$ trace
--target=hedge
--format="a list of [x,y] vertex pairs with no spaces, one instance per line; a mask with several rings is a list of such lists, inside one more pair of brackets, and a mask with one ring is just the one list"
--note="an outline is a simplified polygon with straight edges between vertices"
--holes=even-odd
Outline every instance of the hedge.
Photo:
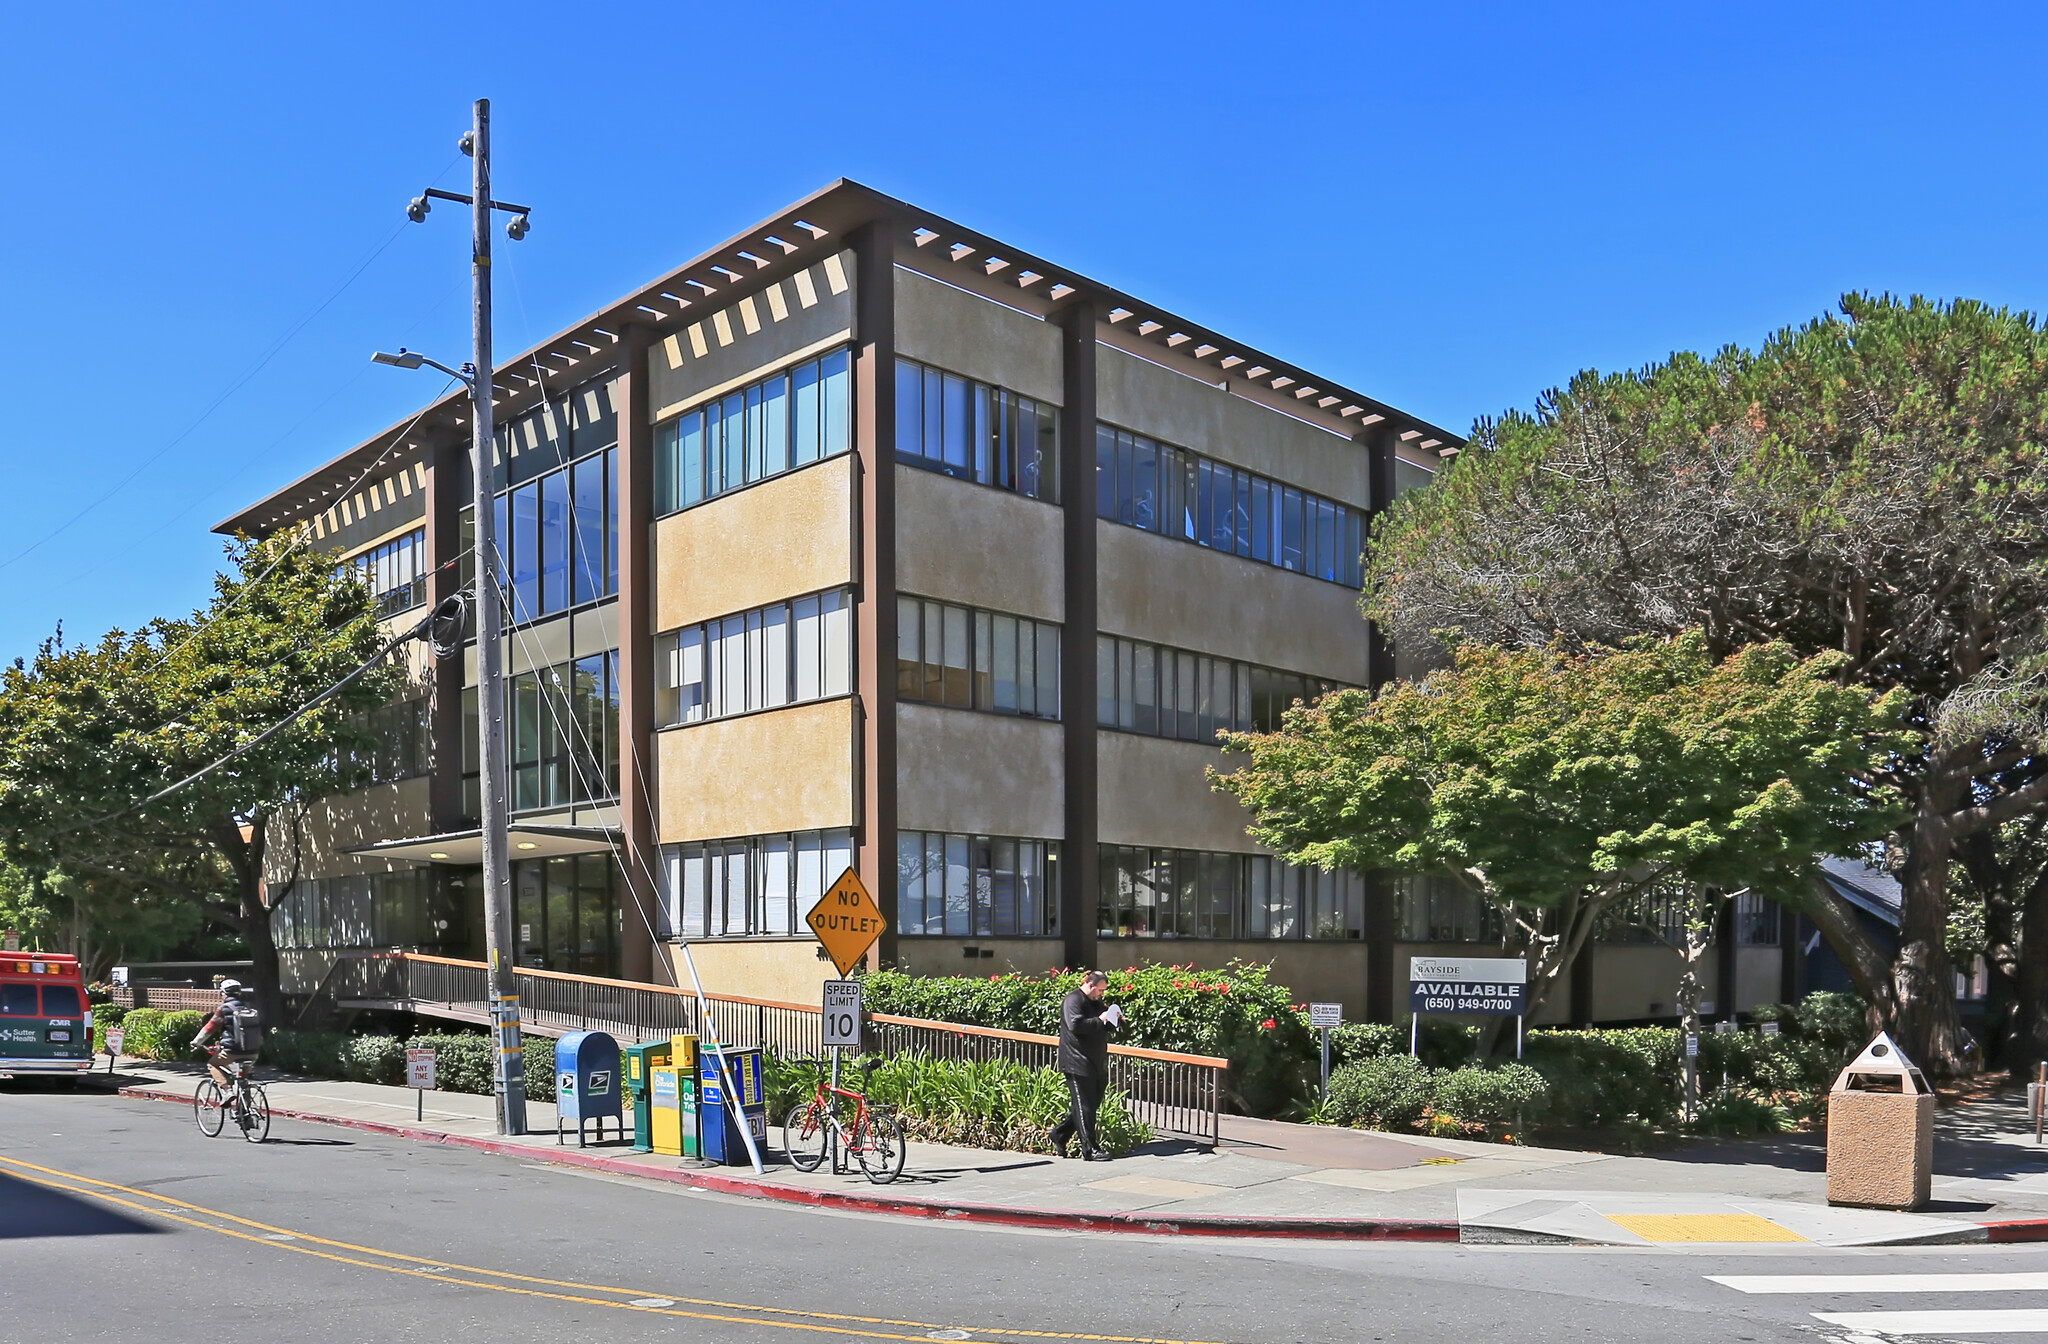
[[[965,1061],[935,1060],[920,1053],[886,1058],[863,1086],[870,1102],[898,1107],[909,1139],[957,1146],[1051,1153],[1050,1133],[1068,1113],[1070,1092],[1064,1078],[1050,1068],[1033,1069],[1012,1060]],[[768,1061],[768,1096],[771,1122],[777,1123],[814,1096],[819,1065],[807,1060],[787,1060],[771,1055]],[[1151,1131],[1132,1116],[1122,1092],[1107,1093],[1098,1116],[1098,1142],[1113,1154],[1123,1154],[1151,1140]]]
[[[157,1009],[142,1008],[129,1012],[120,1020],[124,1033],[124,1053],[135,1058],[162,1060],[182,1060],[194,1058],[192,1043],[206,1018],[205,1014],[192,1010],[169,1012]],[[104,1044],[95,1017],[96,1045]]]
[[[409,1048],[435,1049],[437,1090],[489,1096],[494,1092],[493,1062],[496,1055],[492,1037],[475,1033],[424,1034],[407,1039],[384,1035],[351,1036],[334,1032],[284,1030],[267,1033],[261,1060],[285,1072],[388,1085],[403,1084],[405,1051]],[[525,1087],[528,1100],[552,1102],[555,1096],[554,1039],[528,1035],[522,1042]]]
[[[1274,1115],[1305,1095],[1317,1053],[1302,1005],[1294,1004],[1290,990],[1271,981],[1269,965],[1234,960],[1219,971],[1198,971],[1191,967],[1147,965],[1108,970],[1107,1000],[1124,1006],[1129,1026],[1115,1037],[1119,1044],[1224,1057],[1231,1063],[1225,1084],[1237,1108],[1255,1114]],[[1058,1033],[1061,1002],[1080,983],[1081,973],[1067,968],[1041,976],[925,977],[892,970],[872,972],[863,978],[869,1011],[1051,1035]]]

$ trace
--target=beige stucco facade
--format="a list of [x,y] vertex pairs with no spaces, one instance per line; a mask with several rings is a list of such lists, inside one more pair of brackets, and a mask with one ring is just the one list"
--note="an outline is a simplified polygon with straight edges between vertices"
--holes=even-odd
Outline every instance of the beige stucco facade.
[[854,712],[851,700],[840,698],[668,729],[656,734],[657,814],[660,837],[666,842],[845,827],[854,822]]
[[345,851],[399,836],[428,834],[429,778],[415,778],[372,786],[312,803],[302,824],[295,826],[287,813],[270,818],[265,863],[265,880],[273,885],[296,879],[389,871],[410,866],[353,855]]
[[911,270],[896,270],[897,346],[900,355],[1056,405],[1063,403],[1061,341],[1058,329],[1037,317],[961,290]]
[[[814,1007],[820,1002],[822,983],[839,975],[831,962],[818,956],[819,945],[813,938],[800,938],[694,941],[689,948],[706,993],[738,995]],[[688,989],[692,983],[679,948],[668,948],[675,984]]]
[[899,592],[1055,622],[1064,620],[1061,514],[1057,507],[1017,495],[900,464],[897,468],[897,585]]
[[773,601],[848,584],[856,574],[853,547],[853,462],[842,457],[812,464],[659,520],[653,525],[654,627],[658,632],[747,610]]
[[1235,762],[1220,750],[1192,743],[1111,731],[1097,731],[1100,842],[1106,844],[1142,845],[1243,853],[1264,852],[1245,834],[1249,816],[1235,800],[1213,790],[1206,779],[1205,766],[1228,771]]
[[[928,938],[904,939],[899,956],[899,968],[912,974],[941,976],[1015,974],[1042,975],[1062,968],[1063,943],[1056,938]],[[977,954],[970,958],[965,953],[971,947]]]
[[1227,391],[1220,370],[1217,382],[1204,382],[1106,345],[1097,345],[1097,403],[1099,420],[1265,475],[1348,504],[1364,507],[1368,504],[1368,454],[1362,445]]
[[1357,595],[1348,588],[1098,519],[1100,574],[1097,623],[1103,632],[1362,685],[1368,680],[1366,623],[1357,606]]
[[1062,732],[1058,723],[907,703],[898,705],[897,767],[899,824],[902,829],[1055,839],[1064,832]]

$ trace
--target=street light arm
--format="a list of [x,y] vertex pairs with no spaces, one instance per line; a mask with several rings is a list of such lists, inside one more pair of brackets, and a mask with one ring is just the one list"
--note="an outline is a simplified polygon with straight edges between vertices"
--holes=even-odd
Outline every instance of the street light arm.
[[475,383],[470,373],[453,368],[416,352],[401,347],[397,355],[393,355],[380,351],[373,354],[372,358],[374,363],[409,369],[417,368],[423,365],[434,368],[461,382],[474,393]]

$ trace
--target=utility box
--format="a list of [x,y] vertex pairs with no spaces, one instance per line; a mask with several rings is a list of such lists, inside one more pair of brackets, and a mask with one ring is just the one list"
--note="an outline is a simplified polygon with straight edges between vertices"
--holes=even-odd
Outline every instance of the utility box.
[[664,1039],[627,1046],[623,1052],[627,1103],[632,1107],[634,1116],[634,1152],[651,1152],[650,1072],[653,1068],[670,1066],[673,1061],[673,1041]]
[[667,1062],[680,1069],[695,1071],[698,1061],[698,1037],[693,1034],[677,1034],[670,1037],[671,1056]]
[[610,1118],[619,1129],[617,1137],[623,1139],[621,1056],[617,1041],[605,1032],[576,1032],[560,1038],[556,1046],[557,1106],[557,1141],[561,1144],[564,1123],[575,1121],[580,1147],[587,1143],[587,1124],[596,1121],[598,1141],[603,1142],[603,1119]]
[[687,1069],[664,1065],[649,1070],[650,1149],[657,1154],[690,1158],[701,1157],[697,1081],[694,1073]]
[[[706,1047],[699,1051],[699,1089],[703,1155],[709,1161],[726,1165],[748,1165],[750,1161],[740,1123],[745,1123],[753,1135],[757,1150],[766,1144],[765,1070],[762,1052],[759,1048],[738,1049],[727,1047],[722,1050]],[[722,1058],[738,1101],[741,1119],[736,1119],[726,1101],[719,1065]]]
[[1925,1206],[1930,1196],[1935,1098],[1922,1072],[1906,1058],[1886,1033],[1880,1033],[1840,1074],[1829,1095],[1826,1159],[1826,1191],[1829,1204],[1906,1210]]

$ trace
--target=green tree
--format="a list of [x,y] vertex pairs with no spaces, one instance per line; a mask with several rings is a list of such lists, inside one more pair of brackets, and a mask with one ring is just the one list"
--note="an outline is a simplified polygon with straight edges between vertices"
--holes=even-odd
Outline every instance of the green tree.
[[1433,488],[1407,494],[1374,531],[1364,606],[1400,640],[1426,641],[1435,629],[1522,647],[1608,644],[1632,635],[1702,628],[1717,655],[1758,640],[1785,641],[1801,654],[1838,650],[1843,678],[1876,688],[1906,687],[1922,745],[1901,755],[1885,776],[1908,804],[1891,848],[1904,893],[1900,951],[1889,961],[1840,902],[1816,896],[1815,916],[1884,1024],[1928,1067],[1947,1072],[1961,1065],[1946,934],[1948,875],[1957,842],[2024,814],[2048,801],[2048,774],[2017,775],[2043,736],[2042,624],[2048,593],[2048,339],[2030,316],[1973,304],[1847,297],[1838,316],[1779,333],[1754,354],[1730,347],[1709,359],[1685,353],[1630,375],[1581,374],[1526,413],[1485,422]]
[[29,948],[77,954],[89,979],[102,979],[112,964],[159,959],[192,939],[204,924],[197,905],[179,900],[141,898],[123,884],[80,880],[59,870],[32,871],[0,859],[0,927],[18,930]]
[[[385,643],[367,586],[315,550],[281,537],[265,544],[238,540],[229,547],[230,571],[217,576],[213,600],[189,620],[158,620],[139,633],[112,632],[91,648],[47,641],[32,662],[18,661],[0,677],[0,843],[11,861],[31,871],[57,869],[109,896],[155,906],[194,905],[209,923],[242,936],[254,961],[253,984],[273,1022],[281,1010],[278,960],[265,899],[265,860],[272,824],[287,810],[350,783],[333,764],[361,742],[360,714],[386,701],[405,680],[404,669],[386,659],[285,729],[257,743],[260,736],[363,667]],[[239,749],[243,754],[154,801],[144,801]]]
[[1868,780],[1904,739],[1896,726],[1906,698],[1839,684],[1840,654],[1799,659],[1782,645],[1751,645],[1716,663],[1699,633],[1667,639],[1641,638],[1613,651],[1514,650],[1472,643],[1454,648],[1452,666],[1378,692],[1342,691],[1288,711],[1279,733],[1227,735],[1227,748],[1250,755],[1246,767],[1211,779],[1251,811],[1253,837],[1295,862],[1399,873],[1452,872],[1478,889],[1504,916],[1504,951],[1530,959],[1530,1012],[1538,1011],[1603,918],[1652,890],[1749,887],[1786,901],[1803,901],[1817,855],[1846,849],[1894,820],[1889,795]]

